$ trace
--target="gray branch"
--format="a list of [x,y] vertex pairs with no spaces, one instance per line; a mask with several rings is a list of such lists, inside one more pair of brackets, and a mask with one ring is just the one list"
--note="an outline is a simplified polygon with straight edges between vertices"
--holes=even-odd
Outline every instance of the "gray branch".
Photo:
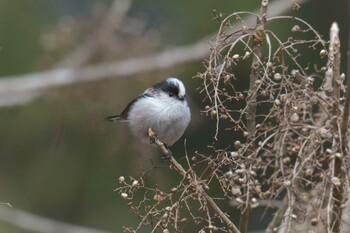
[[[202,59],[209,55],[210,50],[209,41],[215,36],[211,35],[192,44],[178,47],[164,51],[154,55],[127,59],[113,62],[105,63],[78,68],[59,68],[47,71],[21,75],[17,76],[0,77],[0,106],[9,106],[23,104],[32,100],[36,97],[42,94],[43,91],[52,88],[56,88],[80,82],[89,82],[107,78],[119,78],[142,73],[145,73],[156,70],[163,70],[178,65],[185,64]],[[274,1],[269,6],[271,10],[271,17],[275,16],[290,10],[291,2],[287,1]],[[247,23],[256,21],[255,17],[251,17],[244,19]],[[300,0],[299,3],[304,2],[308,0]]]
[[0,205],[0,220],[7,222],[21,229],[43,233],[112,233],[106,231],[85,227],[66,223],[40,216],[10,207],[6,205]]

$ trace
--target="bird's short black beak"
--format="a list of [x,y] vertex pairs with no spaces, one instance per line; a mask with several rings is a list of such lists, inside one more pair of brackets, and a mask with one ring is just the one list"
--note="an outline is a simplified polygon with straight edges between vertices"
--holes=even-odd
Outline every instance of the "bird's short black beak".
[[179,96],[178,99],[182,101],[186,100],[185,99],[185,96]]

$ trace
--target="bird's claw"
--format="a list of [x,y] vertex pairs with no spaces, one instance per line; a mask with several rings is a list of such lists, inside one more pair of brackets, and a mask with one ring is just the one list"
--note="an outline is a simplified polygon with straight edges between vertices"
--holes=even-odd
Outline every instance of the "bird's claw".
[[156,140],[156,138],[154,137],[150,137],[150,144],[155,144]]
[[172,153],[171,150],[170,150],[168,145],[164,144],[164,145],[167,150],[167,154],[164,154],[162,157],[163,160],[167,160],[171,158],[172,157]]
[[[150,128],[148,129],[148,133],[150,140],[150,144],[157,144],[157,140],[159,140],[159,139],[156,133]],[[172,152],[170,150],[168,145],[164,143],[161,142],[164,146],[166,150],[166,151],[167,152],[163,151],[164,153],[162,157],[163,160],[167,160],[171,158],[172,156]]]
[[162,157],[163,160],[167,160],[171,158],[173,155],[173,154],[170,149],[169,149],[167,145],[165,145],[166,148],[168,153],[164,154]]
[[150,140],[150,144],[155,144],[157,139],[158,139],[158,137],[156,133],[150,128],[148,129],[148,133]]

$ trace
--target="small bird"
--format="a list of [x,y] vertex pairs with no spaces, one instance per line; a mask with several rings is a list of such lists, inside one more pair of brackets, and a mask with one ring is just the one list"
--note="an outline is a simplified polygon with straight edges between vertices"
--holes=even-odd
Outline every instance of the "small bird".
[[174,144],[181,137],[191,121],[191,115],[189,107],[185,97],[186,92],[183,82],[176,78],[171,77],[145,90],[143,94],[131,101],[121,113],[120,115],[111,116],[106,118],[108,121],[115,122],[128,122],[132,132],[135,136],[143,141],[149,140],[148,129],[151,128],[157,135],[160,141],[161,141],[168,147]]

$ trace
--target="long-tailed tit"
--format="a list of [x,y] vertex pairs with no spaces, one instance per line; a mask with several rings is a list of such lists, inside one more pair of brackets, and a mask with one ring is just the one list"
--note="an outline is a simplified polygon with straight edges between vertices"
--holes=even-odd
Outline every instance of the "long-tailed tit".
[[128,122],[132,132],[135,136],[143,140],[149,140],[148,133],[148,129],[151,128],[157,135],[160,141],[166,144],[168,147],[174,144],[182,135],[190,122],[191,114],[185,96],[185,88],[183,83],[179,79],[171,77],[159,83],[158,83],[144,91],[145,92],[130,102],[123,111],[119,115],[107,117],[106,119],[113,122]]

